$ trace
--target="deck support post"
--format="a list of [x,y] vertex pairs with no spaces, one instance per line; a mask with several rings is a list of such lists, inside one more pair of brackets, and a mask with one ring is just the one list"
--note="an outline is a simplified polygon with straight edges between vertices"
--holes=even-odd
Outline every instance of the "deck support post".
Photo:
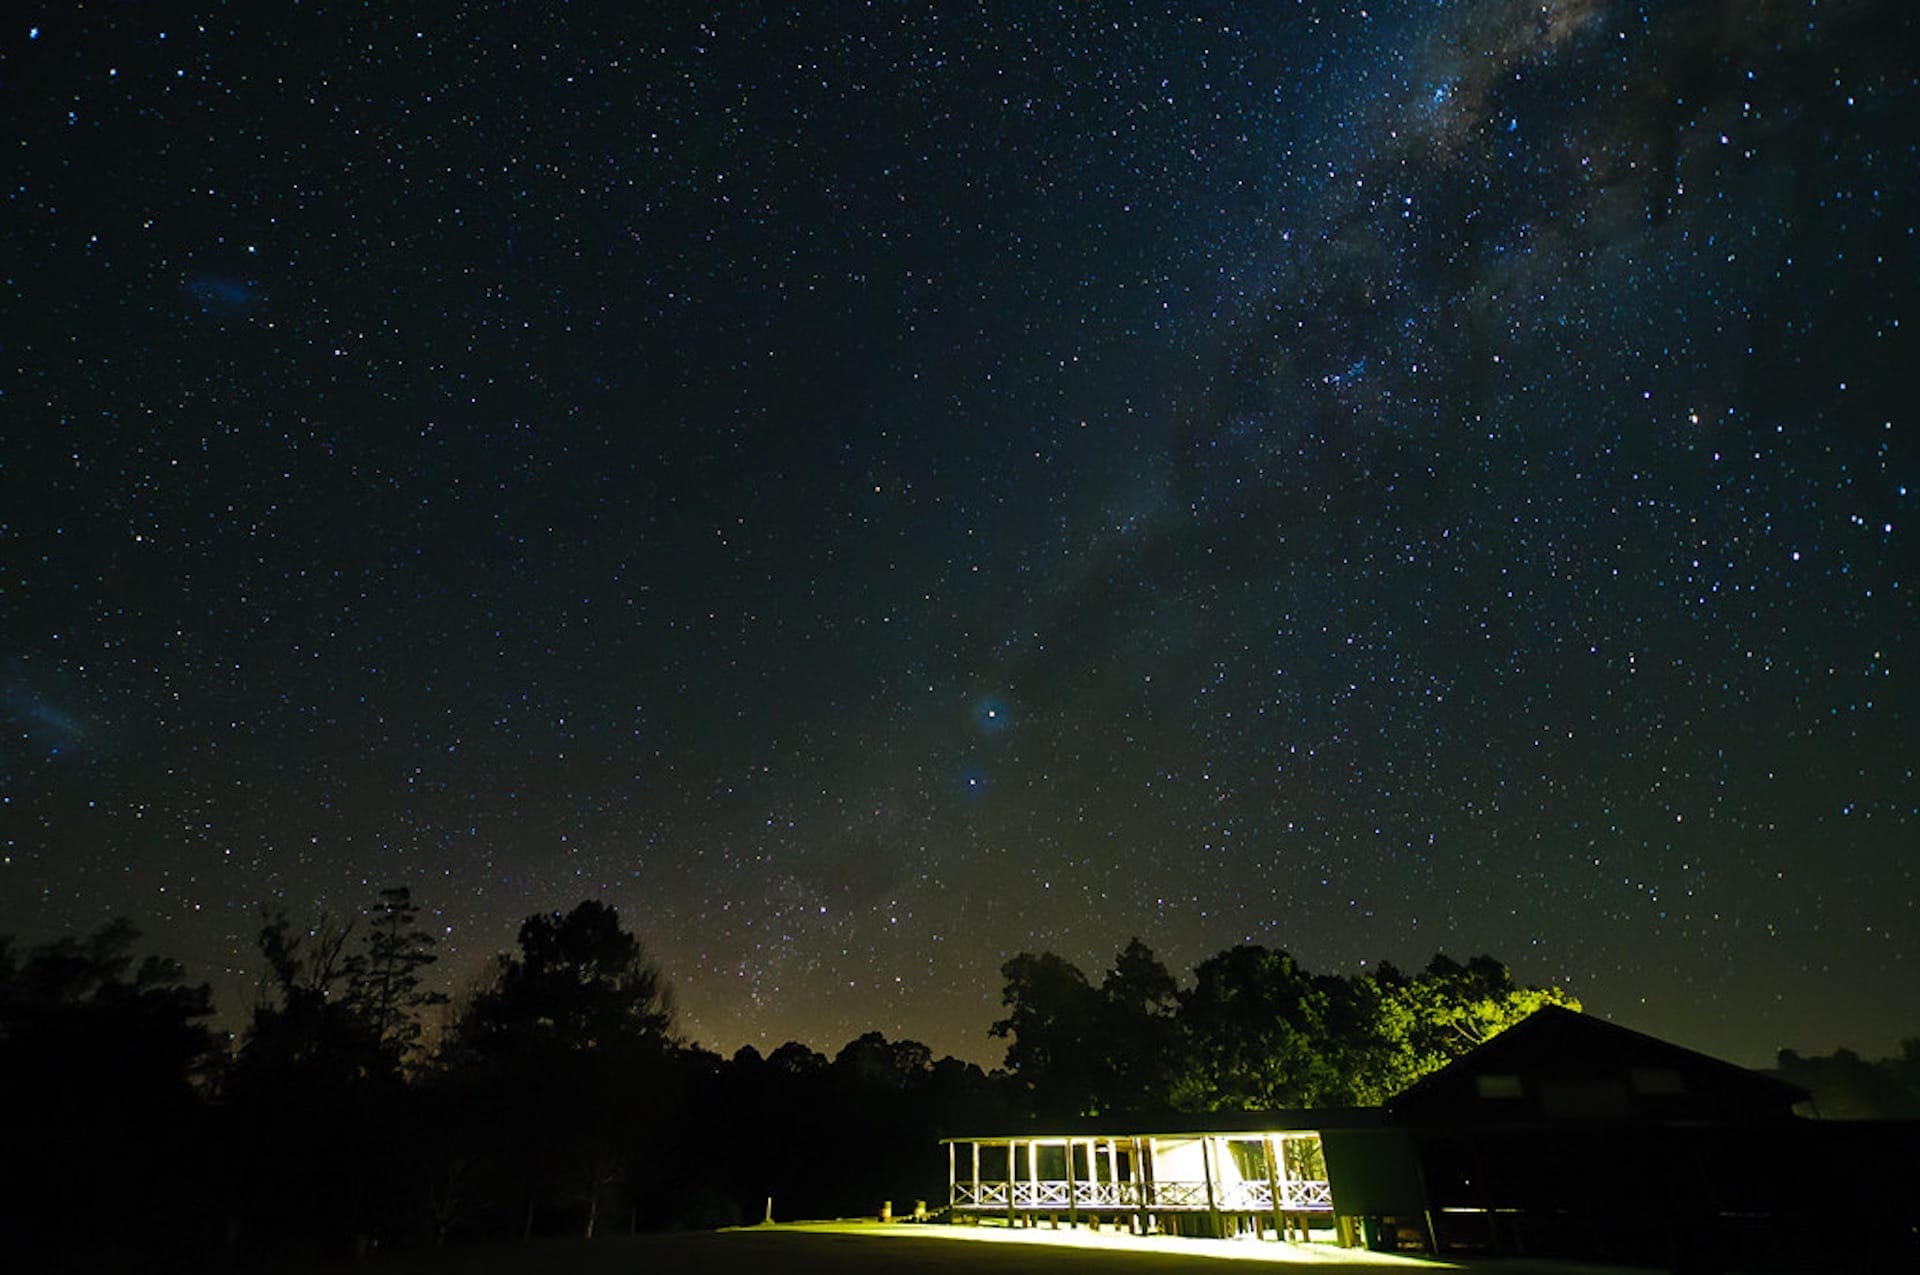
[[1151,1233],[1153,1221],[1151,1209],[1154,1194],[1153,1167],[1157,1154],[1155,1140],[1150,1138],[1143,1140],[1137,1137],[1133,1139],[1134,1165],[1140,1234],[1144,1236]]
[[1015,1148],[1017,1144],[1011,1138],[1007,1144],[1007,1208],[1010,1229],[1018,1225],[1018,1216],[1015,1210],[1015,1186],[1017,1175],[1017,1169]]
[[1078,1224],[1075,1182],[1076,1182],[1075,1161],[1077,1153],[1075,1140],[1069,1136],[1066,1143],[1066,1174],[1069,1226],[1071,1231],[1077,1229]]
[[1210,1135],[1203,1135],[1201,1141],[1201,1156],[1211,1233],[1214,1238],[1222,1238],[1220,1213],[1216,1194],[1214,1160],[1217,1139]]
[[1034,1201],[1037,1207],[1038,1199],[1037,1144],[1033,1141],[1029,1141],[1026,1146],[1027,1156],[1028,1179],[1030,1190],[1034,1195]]
[[1278,1157],[1284,1150],[1284,1138],[1277,1139],[1268,1134],[1264,1139],[1273,1218],[1277,1243],[1287,1241],[1282,1182],[1284,1167]]

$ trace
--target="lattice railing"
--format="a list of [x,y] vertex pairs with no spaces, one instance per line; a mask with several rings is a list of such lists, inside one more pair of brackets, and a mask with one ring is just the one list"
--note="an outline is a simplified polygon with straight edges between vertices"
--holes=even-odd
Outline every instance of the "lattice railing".
[[[1268,1212],[1274,1208],[1273,1184],[1266,1180],[1252,1180],[1221,1183],[1217,1188],[1217,1207],[1224,1211]],[[1329,1182],[1297,1179],[1280,1181],[1280,1206],[1283,1211],[1300,1212],[1331,1211],[1332,1205]]]
[[1204,1181],[1161,1180],[1148,1185],[1148,1206],[1153,1207],[1179,1209],[1206,1208],[1208,1204],[1207,1186]]
[[[959,1209],[1004,1211],[1011,1210],[1062,1211],[1072,1208],[1146,1208],[1174,1210],[1205,1210],[1210,1206],[1206,1181],[1164,1180],[1144,1185],[1128,1182],[1094,1182],[1057,1180],[1002,1182],[955,1182],[951,1202]],[[1271,1183],[1255,1180],[1215,1184],[1212,1207],[1225,1212],[1269,1212],[1274,1208]],[[1291,1212],[1330,1212],[1332,1205],[1329,1182],[1288,1180],[1281,1183],[1281,1209]]]
[[965,1181],[957,1181],[954,1185],[951,1204],[960,1208],[991,1209],[1006,1209],[1008,1205],[1008,1182],[980,1182],[976,1190],[975,1184]]
[[1272,1206],[1272,1195],[1271,1184],[1263,1179],[1221,1183],[1217,1189],[1218,1208],[1228,1211],[1269,1211]]
[[1068,1208],[1068,1183],[1064,1180],[1040,1180],[1036,1181],[1016,1181],[1013,1185],[1014,1208],[1027,1209]]
[[1069,1208],[1069,1188],[1071,1184],[1071,1207],[1100,1208],[1137,1208],[1139,1201],[1138,1187],[1131,1183],[1068,1181],[1060,1180],[980,1182],[977,1187],[972,1182],[956,1181],[950,1201],[957,1208],[1005,1210],[1008,1206],[1010,1186],[1014,1209],[1048,1210]]
[[1074,1196],[1076,1204],[1085,1207],[1131,1207],[1138,1203],[1138,1195],[1133,1183],[1105,1182],[1074,1182]]
[[1316,1211],[1331,1212],[1333,1206],[1329,1182],[1324,1180],[1292,1180],[1282,1183],[1282,1200],[1284,1208],[1291,1211],[1310,1212]]

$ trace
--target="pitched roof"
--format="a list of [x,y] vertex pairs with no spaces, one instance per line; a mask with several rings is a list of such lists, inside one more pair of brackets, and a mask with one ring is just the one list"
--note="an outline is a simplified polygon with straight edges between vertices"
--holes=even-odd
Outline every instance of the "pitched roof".
[[1378,1127],[1384,1123],[1381,1107],[1329,1107],[1256,1111],[1234,1110],[1197,1113],[1169,1112],[1023,1122],[987,1133],[951,1135],[941,1141],[991,1141],[1097,1137],[1230,1135]]
[[1624,1081],[1632,1074],[1661,1069],[1685,1077],[1696,1107],[1703,1093],[1717,1115],[1740,1110],[1783,1114],[1810,1095],[1804,1089],[1781,1080],[1587,1014],[1556,1006],[1546,1006],[1392,1097],[1383,1106],[1396,1121],[1429,1114],[1473,1090],[1477,1078],[1496,1074],[1553,1081],[1577,1077],[1611,1076]]

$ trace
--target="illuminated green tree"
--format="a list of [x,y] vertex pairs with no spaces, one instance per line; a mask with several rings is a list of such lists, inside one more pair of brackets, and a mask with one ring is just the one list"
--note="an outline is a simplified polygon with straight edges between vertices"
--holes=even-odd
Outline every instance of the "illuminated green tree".
[[1379,1103],[1548,1003],[1580,1008],[1562,988],[1518,986],[1503,963],[1484,955],[1462,964],[1440,953],[1415,977],[1386,963],[1355,977],[1312,974],[1287,953],[1257,945],[1237,945],[1199,963],[1193,986],[1182,991],[1146,945],[1135,938],[1096,989],[1075,965],[1052,953],[1020,954],[1003,965],[1005,1017],[992,1025],[992,1034],[1009,1040],[1005,1063],[1027,1092],[1035,1114],[1054,1117],[1158,1110],[1262,1110]]
[[1354,1101],[1380,1102],[1551,1003],[1579,1010],[1579,1000],[1561,988],[1516,985],[1507,966],[1492,956],[1480,955],[1463,964],[1437,953],[1418,976],[1409,977],[1384,962],[1374,974],[1355,980],[1355,996],[1370,1020],[1370,1038],[1357,1041],[1349,1065],[1354,1078]]

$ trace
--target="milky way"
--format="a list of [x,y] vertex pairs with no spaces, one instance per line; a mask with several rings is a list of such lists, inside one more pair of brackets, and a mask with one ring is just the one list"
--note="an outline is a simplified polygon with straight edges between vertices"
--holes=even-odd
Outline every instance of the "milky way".
[[1316,971],[1489,951],[1620,1021],[1746,1062],[1847,1044],[1874,1055],[1920,1030],[1916,887],[1913,319],[1920,115],[1910,6],[1894,3],[1478,3],[837,10],[434,7],[432,13],[49,11],[0,35],[9,150],[0,532],[6,719],[0,929],[36,938],[127,914],[240,1012],[250,995],[259,907],[349,910],[402,883],[438,918],[449,983],[470,979],[525,914],[599,897],[619,908],[675,980],[689,1033],[709,1045],[837,1044],[871,1028],[991,1062],[1001,961],[1047,947],[1098,973],[1133,934],[1178,970],[1243,940],[1284,947]]

